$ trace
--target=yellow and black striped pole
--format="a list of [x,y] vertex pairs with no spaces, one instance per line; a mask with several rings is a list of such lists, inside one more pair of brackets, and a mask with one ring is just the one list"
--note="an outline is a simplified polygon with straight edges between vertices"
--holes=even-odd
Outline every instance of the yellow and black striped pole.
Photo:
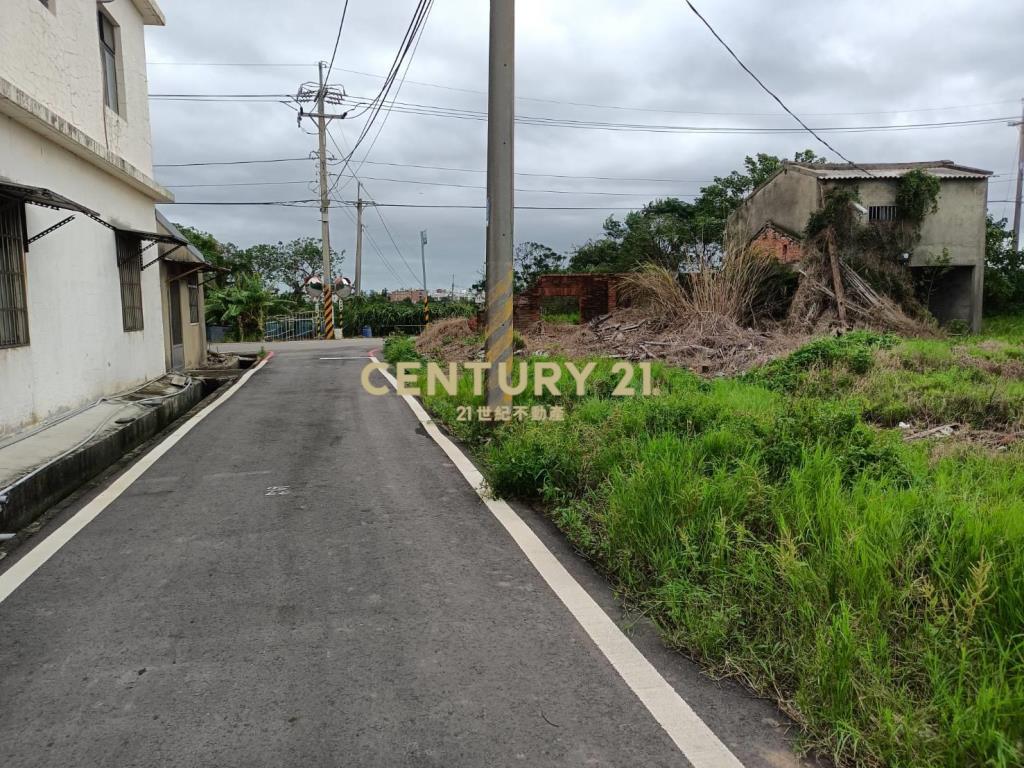
[[335,326],[334,305],[332,293],[330,286],[325,286],[323,296],[323,340],[333,340],[335,337]]
[[512,399],[500,386],[499,365],[503,363],[509,376],[513,354],[513,252],[514,202],[515,32],[515,0],[490,1],[490,27],[488,121],[486,270],[486,305],[487,321],[485,343],[485,357],[490,366],[487,382],[487,405],[493,408],[511,405]]
[[424,326],[428,325],[430,321],[429,295],[425,293],[424,296]]

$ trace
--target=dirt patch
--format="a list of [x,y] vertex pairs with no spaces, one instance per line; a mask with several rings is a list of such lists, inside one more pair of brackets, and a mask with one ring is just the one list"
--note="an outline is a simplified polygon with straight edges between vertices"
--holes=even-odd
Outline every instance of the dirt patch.
[[[731,375],[743,372],[789,353],[812,339],[812,334],[743,328],[723,318],[694,321],[681,326],[662,327],[648,311],[631,307],[596,319],[584,325],[551,324],[542,321],[517,329],[525,344],[519,355],[554,355],[572,358],[603,356],[634,361],[662,360],[707,376]],[[416,350],[426,357],[449,361],[464,361],[480,359],[483,353],[483,335],[471,331],[469,324],[465,319],[450,319],[432,325],[417,339]]]
[[429,358],[448,361],[466,361],[476,359],[483,350],[483,336],[473,331],[467,318],[451,318],[429,324],[417,338],[416,349],[419,354]]

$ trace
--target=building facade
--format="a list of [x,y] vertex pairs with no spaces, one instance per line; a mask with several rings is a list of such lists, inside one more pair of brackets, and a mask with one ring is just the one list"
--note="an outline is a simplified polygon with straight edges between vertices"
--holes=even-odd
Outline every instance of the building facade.
[[0,435],[163,375],[166,368],[160,270],[142,268],[157,252],[159,242],[182,244],[177,237],[156,234],[155,203],[172,201],[170,193],[153,180],[144,27],[165,22],[159,9],[151,0],[5,0],[0,28]]
[[834,187],[856,187],[865,222],[883,224],[896,222],[896,195],[900,178],[913,170],[921,170],[939,179],[940,191],[936,211],[927,215],[921,227],[919,240],[905,265],[910,269],[943,266],[930,300],[930,310],[942,322],[961,319],[978,331],[981,326],[984,277],[988,182],[991,172],[964,166],[945,160],[919,163],[815,164],[784,162],[782,168],[751,194],[729,219],[728,236],[735,241],[780,250],[804,231],[810,216],[822,206],[826,193]]
[[[159,267],[162,292],[165,362],[166,370],[180,372],[198,368],[206,361],[207,353],[204,283],[209,273],[214,270],[197,248],[191,244],[181,245],[167,242],[159,244]],[[156,217],[158,233],[186,240],[173,224],[158,211]]]

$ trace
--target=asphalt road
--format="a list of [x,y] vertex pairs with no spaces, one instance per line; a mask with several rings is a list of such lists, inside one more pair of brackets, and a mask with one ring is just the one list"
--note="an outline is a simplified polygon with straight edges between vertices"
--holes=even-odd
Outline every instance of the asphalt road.
[[[475,766],[677,766],[689,763],[398,396],[369,397],[358,384],[364,360],[322,360],[367,354],[373,341],[287,347],[197,426],[0,604],[0,765],[9,766]],[[662,649],[649,625],[632,621],[633,641],[745,766],[800,766],[791,753],[782,715],[735,686],[711,682],[683,659]],[[570,553],[549,525],[525,509],[522,517],[614,620],[625,621],[600,578]],[[29,553],[28,544],[0,563],[0,573]]]

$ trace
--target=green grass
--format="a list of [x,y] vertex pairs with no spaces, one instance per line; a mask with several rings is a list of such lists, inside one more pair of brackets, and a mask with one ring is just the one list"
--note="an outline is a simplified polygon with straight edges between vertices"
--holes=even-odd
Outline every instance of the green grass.
[[986,318],[984,322],[981,337],[996,339],[1018,344],[1024,344],[1024,315],[1010,315]]
[[899,432],[875,426],[905,418],[947,419],[953,414],[989,426],[1019,421],[1022,385],[966,363],[955,342],[906,341],[875,334],[851,334],[814,343],[744,378],[703,381],[688,373],[656,365],[660,398],[611,398],[610,361],[604,361],[591,396],[550,398],[568,408],[566,422],[493,425],[455,422],[455,407],[474,400],[465,379],[457,397],[426,397],[426,406],[478,452],[495,492],[541,504],[580,550],[599,564],[629,600],[656,619],[667,641],[720,673],[737,674],[762,693],[782,699],[804,727],[806,745],[823,748],[843,763],[866,766],[1015,766],[1024,764],[1024,449],[994,455],[968,446],[941,456],[924,443],[906,444]]
[[580,324],[580,314],[578,310],[573,312],[541,312],[541,318],[544,322],[552,324],[571,325],[576,325]]

